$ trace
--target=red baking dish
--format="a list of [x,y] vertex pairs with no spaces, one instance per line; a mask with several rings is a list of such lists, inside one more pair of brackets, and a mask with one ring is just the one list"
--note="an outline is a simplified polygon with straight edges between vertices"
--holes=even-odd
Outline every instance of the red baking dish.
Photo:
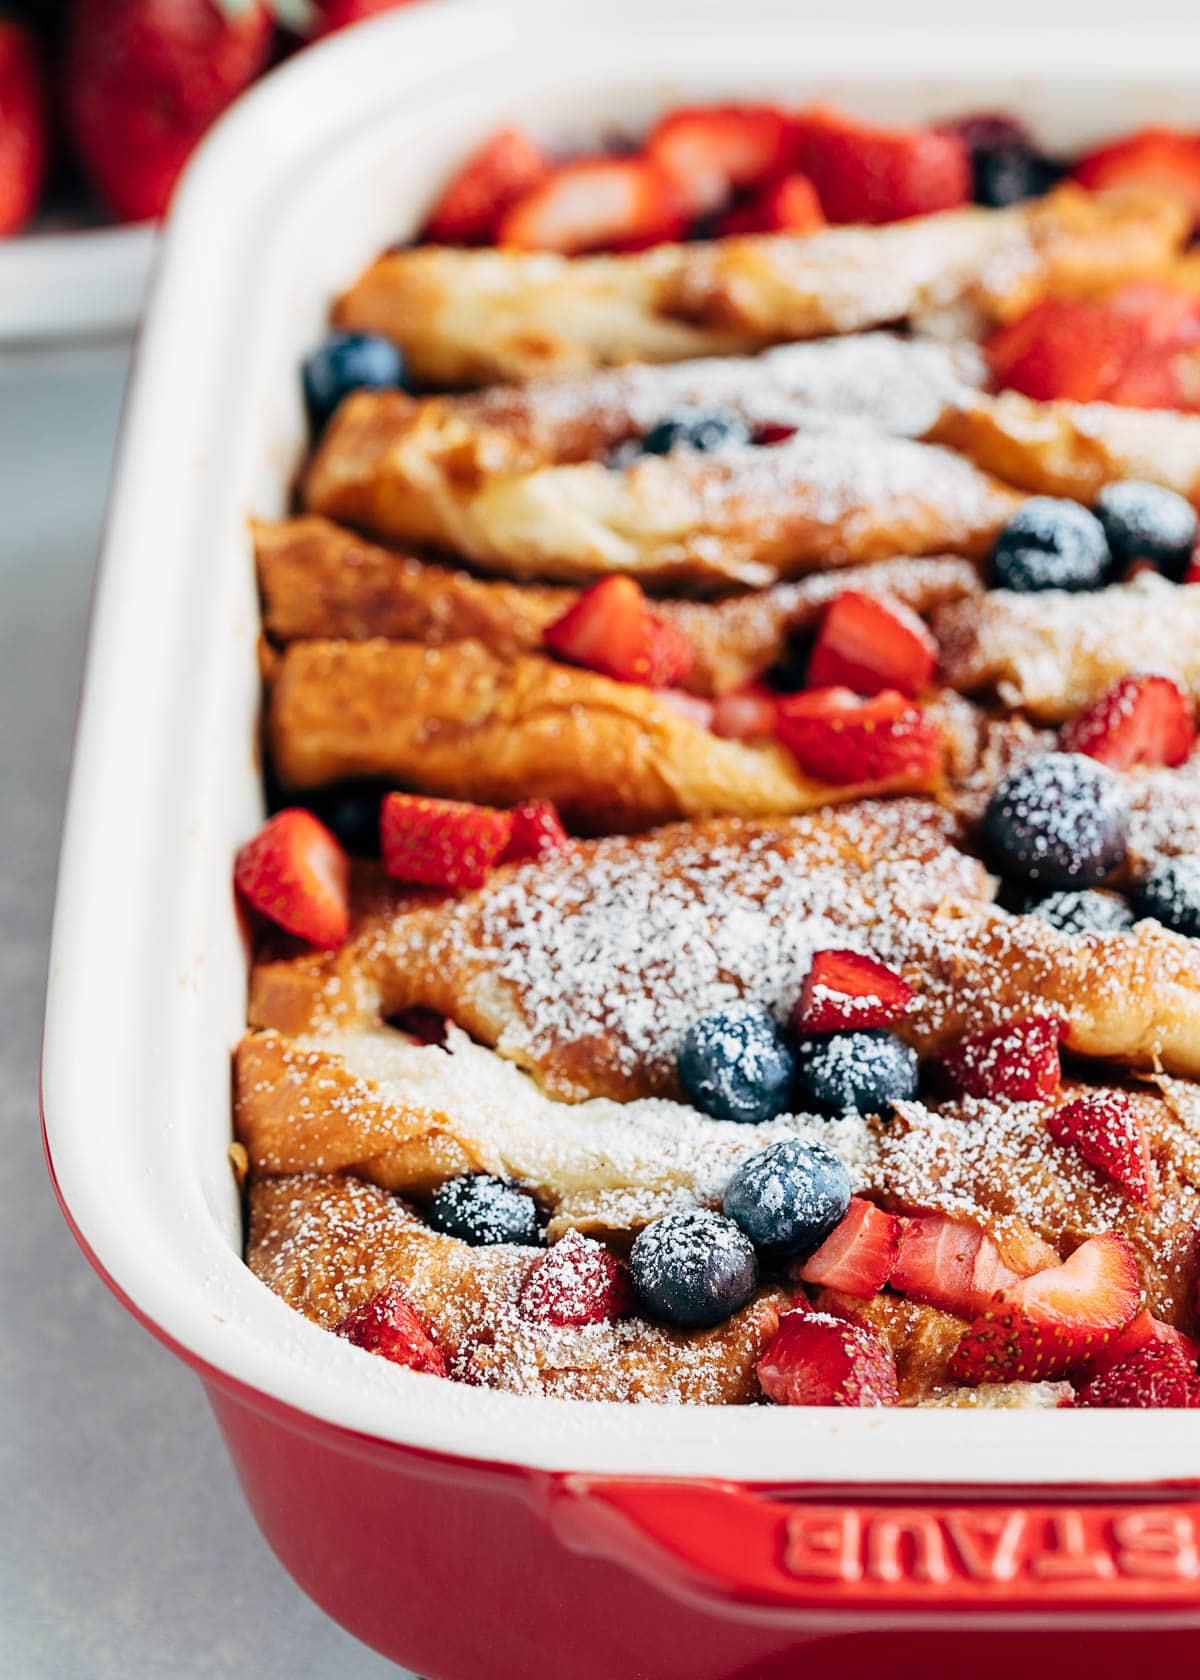
[[445,1384],[360,1354],[293,1313],[243,1267],[240,1202],[229,1164],[229,1053],[242,1029],[247,954],[229,883],[234,849],[259,822],[257,608],[245,518],[280,512],[304,438],[297,369],[339,286],[418,220],[452,163],[490,128],[515,117],[564,144],[643,125],[667,103],[735,95],[834,99],[888,121],[996,107],[1027,118],[1051,147],[1071,148],[1150,121],[1200,121],[1194,41],[960,36],[842,39],[800,31],[790,9],[755,0],[735,8],[613,0],[595,11],[466,1],[403,11],[304,54],[254,92],[213,135],[187,177],[168,230],[125,428],[95,612],[56,915],[43,1071],[46,1144],[61,1203],[87,1257],[134,1314],[201,1375],[262,1531],[301,1586],[356,1635],[431,1680],[522,1680],[535,1671],[576,1680],[767,1680],[803,1674],[1107,1675],[1200,1652],[1200,1429],[1186,1412],[847,1411],[635,1407],[523,1398]]

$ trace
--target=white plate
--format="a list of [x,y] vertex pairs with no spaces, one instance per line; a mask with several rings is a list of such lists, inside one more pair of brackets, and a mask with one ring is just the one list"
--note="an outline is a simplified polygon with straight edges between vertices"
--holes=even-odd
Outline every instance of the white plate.
[[157,224],[147,222],[131,225],[29,233],[0,242],[0,347],[50,344],[129,337],[140,315],[158,242]]

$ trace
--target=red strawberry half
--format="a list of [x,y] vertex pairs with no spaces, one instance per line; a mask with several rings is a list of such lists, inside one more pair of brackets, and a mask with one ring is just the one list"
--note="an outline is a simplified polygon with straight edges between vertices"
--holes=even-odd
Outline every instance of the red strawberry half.
[[603,1244],[572,1230],[565,1233],[532,1268],[519,1296],[519,1312],[528,1320],[553,1326],[578,1326],[614,1320],[631,1312],[634,1300],[626,1271]]
[[397,1285],[389,1285],[348,1314],[335,1328],[337,1333],[358,1347],[415,1370],[445,1377],[447,1373],[446,1359]]
[[1196,740],[1194,709],[1190,698],[1174,681],[1163,675],[1132,673],[1118,679],[1060,732],[1061,750],[1082,753],[1121,771],[1138,767],[1179,766],[1189,757]]
[[888,689],[914,696],[931,684],[937,667],[937,645],[921,618],[897,600],[848,589],[836,597],[825,612],[807,670],[810,687],[844,686],[869,696]]
[[703,108],[680,108],[666,115],[652,131],[646,143],[646,153],[672,183],[678,200],[692,217],[706,216],[721,208],[736,189],[757,187],[784,174],[789,165],[791,152],[791,125],[786,113],[772,106],[727,105]]
[[1065,1262],[998,1292],[989,1307],[975,1318],[969,1332],[950,1357],[949,1373],[963,1383],[1056,1380],[1098,1353],[1127,1326],[1139,1309],[1140,1285],[1136,1258],[1125,1237],[1107,1232],[1083,1243]]
[[1089,153],[1076,164],[1073,176],[1088,189],[1143,188],[1173,193],[1188,205],[1196,222],[1200,224],[1200,140],[1197,136],[1162,127],[1149,127]]
[[717,227],[718,235],[724,237],[773,233],[810,234],[825,226],[826,222],[816,190],[807,175],[792,173],[756,192],[725,215]]
[[551,163],[539,145],[519,128],[503,128],[476,150],[445,188],[429,216],[424,235],[427,240],[453,244],[490,243],[495,239],[503,216],[512,205],[543,182],[551,172]]
[[807,1283],[824,1286],[865,1298],[873,1297],[889,1281],[900,1249],[902,1224],[899,1218],[880,1209],[866,1199],[852,1198],[843,1220],[813,1254],[792,1270],[791,1275]]
[[927,786],[935,780],[941,767],[941,734],[905,696],[890,690],[864,701],[844,687],[811,690],[780,699],[777,709],[776,737],[793,754],[806,774],[835,786],[860,783],[893,783],[910,786]]
[[799,1033],[830,1032],[887,1026],[901,1018],[911,1007],[915,993],[901,976],[869,956],[850,950],[829,950],[816,953],[794,1012],[794,1024]]
[[991,335],[984,349],[996,382],[1037,400],[1067,400],[1090,403],[1105,398],[1144,344],[1138,322],[1105,303],[1086,299],[1045,298]]
[[1030,1231],[1015,1237],[1007,1232],[1003,1245],[980,1225],[940,1214],[923,1214],[905,1218],[899,1253],[890,1281],[893,1288],[915,1300],[965,1317],[986,1310],[998,1290],[1008,1288],[1035,1272],[1059,1265],[1059,1255]]
[[1121,1334],[1113,1338],[1099,1356],[1090,1361],[1075,1374],[1075,1380],[1080,1384],[1091,1381],[1139,1350],[1152,1345],[1166,1345],[1182,1358],[1194,1375],[1200,1368],[1200,1342],[1152,1316],[1147,1309],[1138,1314]]
[[968,149],[959,135],[931,129],[887,129],[870,126],[834,109],[816,106],[801,112],[794,120],[794,167],[808,175],[816,187],[825,213],[831,222],[882,223],[952,208],[970,201],[971,169]]
[[1075,1404],[1080,1407],[1135,1409],[1200,1408],[1200,1378],[1195,1367],[1171,1343],[1156,1341],[1138,1348],[1090,1379],[1076,1391]]
[[1046,1122],[1051,1135],[1058,1143],[1075,1147],[1083,1158],[1122,1187],[1134,1202],[1144,1207],[1150,1204],[1154,1173],[1144,1120],[1127,1096],[1117,1091],[1097,1091],[1073,1100],[1054,1112]]
[[762,1390],[775,1404],[856,1407],[892,1406],[898,1403],[897,1373],[891,1352],[872,1330],[828,1314],[794,1311],[783,1315],[777,1332],[756,1367]]
[[617,680],[659,687],[674,686],[686,676],[694,660],[691,646],[683,632],[652,614],[640,585],[626,576],[611,576],[592,585],[543,633],[546,646],[561,657]]
[[1018,1101],[1033,1101],[1053,1095],[1062,1081],[1059,1048],[1067,1029],[1061,1018],[1035,1016],[1007,1023],[962,1040],[942,1058],[942,1069],[955,1088],[967,1095],[984,1098],[1003,1097]]
[[384,797],[381,815],[381,840],[384,869],[393,878],[410,883],[460,889],[482,887],[491,868],[500,860],[512,837],[512,813],[471,804],[392,792]]
[[236,855],[234,876],[237,889],[252,907],[287,931],[318,946],[331,949],[343,943],[349,932],[349,859],[333,834],[308,810],[293,808],[278,812]]
[[29,220],[37,206],[48,163],[49,135],[42,71],[34,37],[22,24],[10,19],[0,17],[0,238],[18,232]]
[[518,199],[502,217],[496,238],[499,245],[572,254],[603,249],[635,249],[680,237],[687,227],[671,182],[655,165],[641,157],[603,157],[585,159],[556,168],[541,184]]
[[555,805],[550,800],[536,800],[514,808],[511,812],[511,835],[500,861],[508,863],[540,857],[569,845],[569,837],[562,823]]

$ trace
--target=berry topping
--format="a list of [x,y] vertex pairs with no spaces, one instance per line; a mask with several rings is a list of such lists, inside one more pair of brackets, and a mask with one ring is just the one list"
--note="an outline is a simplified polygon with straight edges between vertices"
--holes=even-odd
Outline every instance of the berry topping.
[[1144,559],[1176,578],[1181,576],[1191,556],[1200,527],[1195,510],[1184,497],[1165,487],[1137,480],[1126,480],[1106,486],[1098,496],[1094,511],[1104,529],[1112,556],[1119,564],[1128,565]]
[[1045,193],[1059,174],[1055,165],[1035,148],[1023,125],[1011,118],[999,114],[981,113],[958,121],[950,127],[967,146],[970,156],[973,198],[976,203],[993,208],[1000,208]]
[[829,950],[816,953],[794,1012],[793,1023],[799,1033],[816,1033],[889,1026],[907,1013],[915,997],[912,989],[902,977],[870,957],[853,950]]
[[746,741],[768,739],[774,736],[776,730],[778,697],[773,691],[760,684],[752,684],[721,696],[716,700],[710,726],[713,733],[723,738]]
[[1192,1374],[1196,1374],[1200,1361],[1200,1342],[1156,1318],[1144,1310],[1135,1316],[1125,1330],[1111,1340],[1097,1357],[1090,1360],[1075,1373],[1075,1380],[1081,1385],[1111,1369],[1142,1348],[1158,1345],[1165,1346],[1184,1360]]
[[848,589],[836,597],[825,612],[809,663],[808,682],[812,688],[843,686],[865,695],[875,695],[885,690],[895,690],[915,696],[932,682],[937,667],[937,645],[923,621],[901,602]]
[[987,1310],[997,1290],[1008,1288],[1031,1274],[1060,1264],[1057,1253],[1030,1232],[1016,1236],[1006,1231],[1003,1243],[978,1224],[940,1214],[921,1214],[904,1219],[900,1250],[890,1278],[892,1288],[919,1302],[965,1317]]
[[306,809],[290,808],[277,813],[237,853],[234,871],[235,886],[250,906],[288,932],[321,948],[333,948],[345,942],[349,931],[349,861],[334,835]]
[[787,114],[773,106],[726,106],[676,109],[661,119],[646,141],[647,155],[671,181],[677,197],[692,217],[704,217],[722,208],[735,190],[759,187],[784,174],[790,164],[791,130]]
[[812,233],[827,225],[818,194],[810,179],[801,173],[792,173],[753,193],[724,216],[718,224],[717,233],[722,237],[782,232],[797,234]]
[[415,1370],[444,1377],[448,1374],[445,1358],[398,1286],[392,1284],[379,1291],[345,1316],[335,1328],[336,1333],[360,1348]]
[[751,431],[739,415],[691,407],[680,409],[656,425],[640,439],[642,453],[664,456],[680,447],[710,453],[725,447],[745,445],[751,442]]
[[1027,911],[1060,931],[1068,933],[1110,933],[1127,931],[1133,926],[1134,916],[1127,902],[1115,893],[1088,889],[1058,891],[1030,904]]
[[391,792],[384,799],[381,812],[381,845],[385,873],[404,882],[457,889],[472,889],[483,885],[491,868],[500,861],[512,837],[513,823],[511,812],[459,802]]
[[1119,778],[1106,767],[1078,753],[1047,753],[1031,759],[1004,777],[990,797],[982,822],[983,843],[996,870],[1009,877],[1050,887],[1085,887],[1099,884],[1125,859],[1131,814],[1126,795]]
[[497,1177],[486,1174],[464,1174],[449,1181],[438,1189],[427,1209],[427,1222],[436,1231],[474,1246],[505,1244],[540,1246],[543,1240],[536,1204],[532,1197]]
[[675,685],[686,676],[694,660],[691,646],[681,631],[652,614],[642,590],[632,578],[613,575],[588,587],[565,613],[544,630],[545,645],[558,656],[617,680],[658,687]]
[[844,1218],[851,1201],[851,1182],[846,1168],[833,1152],[821,1144],[788,1137],[744,1161],[729,1180],[724,1199],[724,1211],[764,1255],[776,1260],[820,1246]]
[[320,432],[344,398],[355,389],[404,388],[406,380],[405,364],[400,350],[388,339],[368,333],[331,333],[306,360],[303,367],[304,398],[313,432]]
[[776,737],[792,753],[806,774],[836,787],[871,782],[894,782],[909,786],[925,786],[935,780],[941,768],[941,733],[909,699],[892,690],[860,701],[849,689],[835,686],[787,696],[777,703]]
[[632,1293],[626,1271],[605,1245],[570,1229],[533,1266],[519,1296],[519,1310],[524,1319],[560,1327],[579,1327],[593,1323],[614,1321],[632,1310]]
[[1173,1346],[1164,1342],[1153,1342],[1140,1347],[1083,1384],[1076,1393],[1075,1405],[1088,1408],[1156,1409],[1179,1408],[1200,1408],[1200,1380],[1195,1367]]
[[1061,731],[1059,745],[1064,752],[1082,753],[1120,771],[1141,767],[1179,766],[1190,756],[1196,736],[1193,702],[1173,680],[1162,675],[1132,673],[1118,679]]
[[883,223],[956,207],[970,199],[971,171],[967,147],[957,135],[930,129],[889,129],[874,127],[836,110],[815,106],[799,113],[794,122],[794,165],[814,182],[826,216],[833,222]]
[[1040,401],[1063,400],[1088,403],[1107,398],[1118,380],[1122,379],[1145,342],[1137,322],[1107,303],[1092,300],[1052,297],[1043,299],[990,335],[984,349],[996,383]]
[[423,236],[426,240],[450,244],[481,244],[494,242],[504,213],[525,195],[541,184],[551,172],[551,163],[540,146],[522,130],[511,127],[501,129],[474,151],[443,191],[430,214]]
[[1160,860],[1134,888],[1131,894],[1134,912],[1138,918],[1153,918],[1175,932],[1194,938],[1200,937],[1200,854],[1187,854]]
[[1150,1204],[1154,1173],[1144,1119],[1126,1096],[1118,1091],[1096,1091],[1069,1102],[1050,1115],[1047,1123],[1050,1134],[1058,1143],[1076,1148],[1083,1159],[1121,1186],[1135,1203],[1145,1207]]
[[570,843],[569,837],[562,823],[555,805],[550,800],[536,800],[514,808],[510,814],[512,823],[510,838],[500,860],[507,863],[537,858],[557,850]]
[[964,1039],[943,1057],[942,1067],[953,1085],[967,1095],[984,1098],[1006,1097],[1016,1101],[1033,1101],[1054,1095],[1061,1082],[1059,1046],[1065,1035],[1065,1024],[1060,1018],[1035,1016],[1006,1023]]
[[641,157],[587,158],[558,167],[539,185],[519,199],[501,218],[497,236],[498,245],[573,254],[605,248],[634,249],[677,238],[685,231],[685,220],[671,180],[653,163]]
[[630,1256],[630,1277],[636,1296],[650,1317],[688,1328],[706,1328],[725,1320],[747,1303],[757,1286],[758,1268],[753,1246],[735,1224],[715,1212],[698,1209],[666,1215],[645,1227],[635,1239]]
[[862,1198],[853,1198],[843,1220],[817,1250],[791,1274],[801,1281],[834,1289],[863,1298],[870,1298],[883,1288],[891,1276],[900,1250],[903,1223],[897,1216],[887,1213]]
[[889,1031],[866,1030],[840,1033],[803,1040],[797,1047],[798,1089],[805,1099],[820,1111],[886,1114],[896,1102],[915,1098],[918,1085],[918,1061],[916,1052]]
[[871,1329],[825,1313],[795,1311],[784,1314],[777,1332],[756,1367],[763,1393],[776,1404],[857,1407],[892,1406],[898,1404],[897,1376],[891,1351]]
[[949,1370],[954,1379],[971,1385],[990,1382],[1056,1380],[1101,1351],[1132,1320],[1140,1305],[1140,1284],[1136,1258],[1124,1236],[1106,1232],[1083,1243],[1068,1260],[998,1292],[987,1309],[975,1317],[969,1332],[950,1357]]
[[1077,163],[1073,172],[1076,180],[1089,189],[1141,188],[1173,193],[1189,206],[1196,221],[1200,223],[1200,138],[1163,127],[1148,127],[1089,153]]
[[1023,593],[1049,589],[1077,591],[1099,588],[1110,568],[1111,558],[1103,527],[1094,515],[1073,501],[1035,495],[1014,513],[996,538],[991,555],[991,583],[996,587]]
[[705,1015],[688,1029],[677,1057],[680,1082],[695,1107],[719,1119],[752,1123],[766,1121],[788,1110],[795,1060],[775,1019],[759,1004],[745,1002],[729,1005]]

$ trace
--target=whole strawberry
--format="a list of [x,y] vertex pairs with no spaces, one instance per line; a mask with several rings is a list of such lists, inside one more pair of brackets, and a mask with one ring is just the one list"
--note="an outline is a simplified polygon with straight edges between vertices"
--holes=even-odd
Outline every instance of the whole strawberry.
[[272,48],[273,20],[261,0],[79,0],[70,22],[66,66],[66,100],[69,120],[82,161],[95,187],[122,219],[135,220],[158,217],[165,211],[176,181],[190,153],[213,121],[266,65]]
[[16,21],[0,17],[0,238],[19,231],[31,217],[37,204],[45,174],[49,147],[42,75],[36,44],[28,30]]

